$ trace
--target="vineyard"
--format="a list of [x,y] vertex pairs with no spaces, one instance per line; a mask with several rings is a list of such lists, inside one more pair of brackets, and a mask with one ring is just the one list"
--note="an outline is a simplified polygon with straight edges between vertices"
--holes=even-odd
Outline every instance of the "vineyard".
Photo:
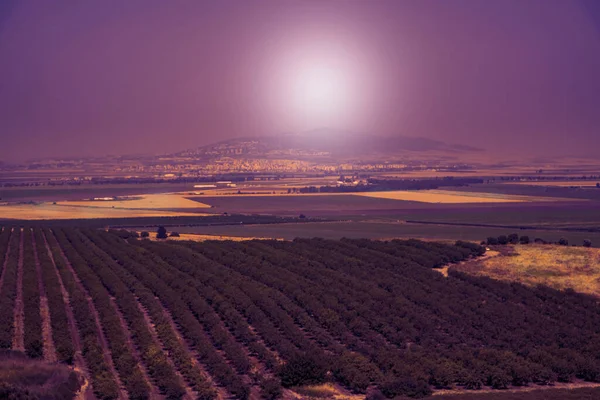
[[345,393],[365,394],[370,398],[425,397],[440,389],[501,389],[581,381],[600,382],[600,309],[596,298],[569,291],[560,292],[543,286],[533,288],[469,275],[450,269],[447,278],[433,269],[483,254],[483,247],[463,242],[449,245],[411,240],[392,241],[300,239],[289,241],[156,242],[93,229],[4,227],[0,233],[0,349],[20,350],[32,358],[74,366],[89,380],[87,399],[259,399],[294,398],[296,388],[330,382]]

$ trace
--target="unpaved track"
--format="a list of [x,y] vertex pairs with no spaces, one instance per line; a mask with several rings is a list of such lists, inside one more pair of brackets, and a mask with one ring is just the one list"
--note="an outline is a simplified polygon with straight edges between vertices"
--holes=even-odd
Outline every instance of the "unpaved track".
[[44,243],[46,250],[54,268],[54,271],[57,277],[65,305],[67,318],[68,319],[69,329],[73,343],[74,351],[74,365],[76,369],[83,373],[88,383],[86,387],[82,392],[80,397],[84,399],[94,399],[93,388],[90,383],[90,374],[82,354],[81,345],[81,341],[71,306],[69,295],[65,288],[61,277],[55,263],[54,257],[46,238],[45,234],[43,234]]
[[15,328],[13,340],[13,350],[25,352],[24,343],[24,314],[23,291],[22,292],[23,284],[23,272],[24,240],[25,233],[21,230],[17,276],[17,285],[14,315],[14,326]]
[[98,312],[95,308],[93,301],[91,297],[83,285],[60,245],[57,240],[58,248],[67,268],[73,277],[80,290],[84,293],[88,302],[89,309],[95,320],[97,332],[102,347],[105,360],[110,369],[111,373],[114,377],[119,387],[120,394],[119,398],[124,400],[128,399],[128,395],[122,383],[114,365],[104,332],[103,331]]
[[168,351],[166,351],[164,345],[160,339],[156,331],[155,326],[150,317],[147,311],[140,302],[137,298],[137,305],[140,311],[143,315],[147,325],[155,343],[159,345],[160,349],[166,356],[168,362],[176,373],[181,379],[185,384],[186,396],[183,398],[186,400],[191,400],[196,399],[197,393],[193,390],[185,379],[176,367],[170,356]]
[[44,360],[48,362],[56,362],[57,358],[54,344],[52,334],[50,315],[46,293],[42,277],[41,267],[37,252],[37,246],[34,235],[33,230],[31,230],[31,237],[35,263],[40,296],[40,313],[42,320],[42,326],[43,348]]

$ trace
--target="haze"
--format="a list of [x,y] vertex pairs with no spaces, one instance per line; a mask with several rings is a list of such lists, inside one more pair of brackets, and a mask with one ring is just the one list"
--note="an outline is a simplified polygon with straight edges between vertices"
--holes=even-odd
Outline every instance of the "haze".
[[[600,1],[553,0],[355,1],[180,1],[146,0],[80,2],[61,0],[3,0],[0,4],[0,161],[18,161],[36,157],[171,152],[228,138],[302,131],[325,125],[369,134],[417,136],[492,149],[500,154],[549,155],[592,154],[593,146],[600,145]],[[319,86],[323,76],[337,76],[336,84],[302,98],[297,87]],[[330,71],[318,78],[305,78],[315,71]]]

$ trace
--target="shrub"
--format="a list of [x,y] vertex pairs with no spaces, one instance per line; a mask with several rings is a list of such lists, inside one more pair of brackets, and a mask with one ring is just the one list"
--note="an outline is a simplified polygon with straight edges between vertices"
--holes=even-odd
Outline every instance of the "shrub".
[[519,239],[520,244],[528,244],[530,243],[530,239],[529,236],[521,236]]
[[164,239],[168,238],[166,229],[162,226],[160,226],[157,231],[157,233],[156,237],[159,239]]
[[515,244],[519,243],[519,235],[515,233],[508,235],[508,242],[511,244]]
[[487,244],[490,245],[498,245],[499,243],[499,241],[497,237],[488,237],[487,240]]
[[498,243],[501,245],[507,245],[509,242],[508,236],[502,235],[498,237]]
[[141,235],[140,233],[141,238],[148,238],[150,236],[149,232],[145,231],[143,231],[142,233],[141,231]]
[[317,384],[325,382],[326,379],[327,369],[326,363],[321,359],[307,354],[302,354],[290,359],[287,363],[282,366],[279,371],[281,382],[284,387],[288,387],[312,384]]
[[592,246],[592,244],[591,240],[587,239],[586,238],[583,242],[583,246],[588,248]]
[[568,246],[569,243],[567,239],[565,238],[560,238],[560,241],[559,239],[558,244],[564,246]]
[[180,234],[177,232],[171,232],[169,236],[172,237],[180,237]]

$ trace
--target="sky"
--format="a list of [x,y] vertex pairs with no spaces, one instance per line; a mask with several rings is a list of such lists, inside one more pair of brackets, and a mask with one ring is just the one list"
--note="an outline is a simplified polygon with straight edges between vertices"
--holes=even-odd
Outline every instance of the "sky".
[[373,135],[399,135],[423,137],[486,148],[501,154],[548,155],[593,154],[600,143],[600,1],[596,0],[233,0],[206,1],[196,0],[0,0],[0,161],[20,161],[37,157],[94,156],[109,154],[158,154],[191,148],[229,138],[297,132],[327,126]]

